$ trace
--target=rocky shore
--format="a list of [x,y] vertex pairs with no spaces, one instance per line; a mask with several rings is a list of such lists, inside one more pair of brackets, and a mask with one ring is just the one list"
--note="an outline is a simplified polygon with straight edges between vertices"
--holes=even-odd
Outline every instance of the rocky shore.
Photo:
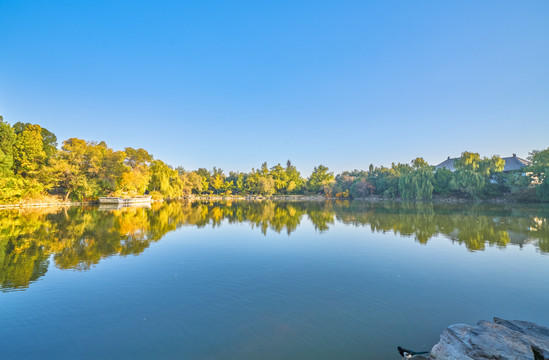
[[429,356],[416,356],[412,359],[421,360],[473,360],[480,359],[503,360],[549,360],[549,329],[531,322],[494,318],[494,322],[486,321],[480,321],[474,326],[459,324],[452,325],[443,331],[439,342],[433,347]]

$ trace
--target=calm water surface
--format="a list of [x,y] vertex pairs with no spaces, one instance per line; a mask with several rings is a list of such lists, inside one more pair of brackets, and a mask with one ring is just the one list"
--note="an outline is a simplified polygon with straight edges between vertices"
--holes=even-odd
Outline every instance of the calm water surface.
[[0,358],[11,359],[398,359],[397,344],[417,350],[429,350],[447,325],[497,317],[530,320],[549,326],[549,208],[540,206],[437,205],[422,203],[301,202],[207,202],[154,204],[151,208],[102,209],[97,207],[83,208],[0,211]]

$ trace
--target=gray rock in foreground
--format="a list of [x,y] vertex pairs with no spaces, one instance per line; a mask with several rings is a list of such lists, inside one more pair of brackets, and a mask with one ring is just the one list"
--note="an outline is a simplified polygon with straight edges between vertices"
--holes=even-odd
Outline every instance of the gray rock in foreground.
[[522,321],[512,321],[494,318],[494,322],[481,321],[475,326],[460,324],[452,325],[443,331],[439,342],[433,348],[429,359],[444,360],[474,360],[479,359],[502,360],[549,360],[549,329],[530,322]]

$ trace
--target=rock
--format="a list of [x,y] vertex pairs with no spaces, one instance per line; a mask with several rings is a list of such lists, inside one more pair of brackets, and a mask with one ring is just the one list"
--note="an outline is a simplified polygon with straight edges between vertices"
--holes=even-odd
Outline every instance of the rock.
[[527,321],[512,321],[495,318],[493,322],[481,321],[475,326],[460,324],[452,325],[442,332],[439,343],[432,348],[430,359],[443,360],[470,360],[481,359],[504,360],[549,360],[549,329]]
[[494,322],[524,335],[524,337],[528,340],[539,359],[549,359],[549,329],[530,322],[516,320],[512,321],[496,318],[494,318]]

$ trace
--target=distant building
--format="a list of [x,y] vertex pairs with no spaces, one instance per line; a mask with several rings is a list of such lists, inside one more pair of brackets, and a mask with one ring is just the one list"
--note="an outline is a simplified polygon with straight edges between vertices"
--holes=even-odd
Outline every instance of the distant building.
[[[514,154],[510,157],[501,158],[505,161],[503,172],[505,172],[521,170],[525,167],[530,165],[532,163],[529,161],[518,157]],[[448,159],[439,164],[435,166],[435,169],[445,168],[453,172],[456,170],[455,166],[455,161],[461,158],[452,158],[448,157]]]

